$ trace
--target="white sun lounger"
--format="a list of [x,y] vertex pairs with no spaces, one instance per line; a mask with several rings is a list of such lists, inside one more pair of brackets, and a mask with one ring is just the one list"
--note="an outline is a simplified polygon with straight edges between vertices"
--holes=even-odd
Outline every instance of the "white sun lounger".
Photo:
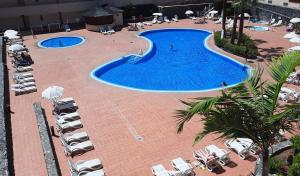
[[80,142],[87,141],[89,138],[88,134],[85,132],[80,132],[76,133],[68,133],[64,134],[60,133],[60,139],[62,143],[64,142],[68,144],[75,142]]
[[19,66],[14,69],[18,72],[23,72],[32,71],[33,70],[31,66],[26,66],[22,67],[24,66]]
[[222,23],[222,17],[221,17],[216,21],[213,23],[218,24]]
[[68,162],[71,173],[76,172],[74,173],[79,173],[83,171],[92,171],[99,170],[103,168],[102,162],[98,159],[93,159],[91,160],[81,160],[76,162],[76,163],[70,160],[68,160]]
[[100,26],[100,33],[104,35],[107,35],[109,33],[103,28],[105,27]]
[[212,144],[213,145],[209,145],[205,147],[205,151],[211,155],[213,155],[213,153],[219,158],[218,161],[220,164],[224,166],[225,165],[230,162],[229,154],[226,150],[218,148],[218,147]]
[[112,28],[113,27],[109,25],[108,27],[108,31],[106,31],[110,34],[114,34],[115,32],[116,31]]
[[77,121],[68,122],[60,124],[62,123],[56,123],[57,128],[58,132],[66,133],[64,132],[68,131],[72,131],[83,127],[83,126],[80,120],[75,120]]
[[156,24],[158,22],[157,17],[158,16],[155,16],[152,21],[152,24]]
[[235,139],[228,139],[230,140],[226,140],[224,144],[230,149],[231,149],[237,152],[240,158],[244,160],[249,156],[249,147],[246,145],[244,145],[239,142]]
[[21,84],[12,84],[11,87],[14,88],[19,88],[20,89],[26,87],[36,86],[35,82],[25,82]]
[[173,21],[178,22],[179,21],[178,18],[178,14],[177,16],[175,13],[174,18],[172,18]]
[[172,22],[167,18],[167,16],[164,17],[164,18],[164,20],[165,22],[170,23]]
[[280,19],[277,23],[273,24],[272,23],[272,27],[277,27],[281,26],[283,21],[281,20]]
[[300,95],[300,92],[295,91],[295,90],[284,87],[282,87],[280,91],[280,93],[285,93],[289,95],[290,97],[291,95],[293,99],[297,99]]
[[231,22],[227,24],[226,27],[229,28],[233,28],[233,25],[234,21],[229,21]]
[[169,171],[165,169],[165,167],[163,165],[159,164],[160,165],[156,165],[151,168],[151,170],[154,176],[170,176]]
[[103,169],[99,169],[101,170],[89,171],[83,171],[79,173],[72,173],[72,175],[70,176],[105,176],[105,173]]
[[15,92],[15,95],[20,95],[28,93],[35,92],[37,91],[37,88],[35,86],[31,86],[31,87],[15,88],[11,88],[11,90]]
[[64,24],[63,27],[66,32],[70,32],[71,30],[69,24]]
[[89,141],[86,141],[78,143],[71,143],[69,146],[67,143],[63,143],[64,147],[64,149],[65,155],[70,156],[72,156],[76,154],[81,154],[89,151],[94,149],[94,147],[91,141],[87,140]]
[[61,120],[61,119],[65,121],[72,121],[80,119],[79,113],[78,112],[64,113],[59,113],[59,114],[54,112],[55,117],[57,120]]
[[185,161],[180,157],[179,157],[175,159],[174,158],[171,162],[171,164],[176,170],[180,171],[183,175],[188,175],[192,173],[193,171],[193,166]]
[[258,154],[257,153],[261,151],[260,147],[256,145],[253,141],[254,140],[252,140],[248,138],[236,138],[238,139],[235,139],[243,145],[247,145],[249,148],[250,153],[254,155]]
[[270,20],[269,24],[271,24],[271,25],[275,23],[276,21],[276,19],[274,18]]
[[299,96],[300,93],[292,89],[290,89],[286,87],[282,87],[280,91],[280,92],[285,93],[291,94],[292,95],[296,97]]
[[22,78],[17,77],[15,78],[14,79],[15,83],[19,83],[30,82],[35,82],[35,81],[34,77]]
[[278,97],[278,99],[286,102],[289,100],[289,94],[287,93],[279,92]]
[[152,26],[152,23],[148,22],[143,22],[142,24],[146,26]]
[[68,103],[58,104],[54,104],[54,111],[56,112],[60,112],[66,110],[74,110],[78,109],[78,107],[76,103],[74,102],[70,102]]
[[294,72],[292,73],[288,76],[288,77],[286,81],[288,83],[296,83],[296,81],[299,81],[297,77],[299,74],[298,72]]
[[15,73],[14,72],[13,77],[21,77],[22,78],[33,77],[33,74],[31,73]]
[[21,74],[13,74],[13,79],[16,80],[24,79],[29,78],[30,79],[34,79],[33,75],[32,74],[32,73],[27,74],[27,73],[23,75]]
[[207,167],[208,171],[212,172],[214,169],[219,167],[219,164],[217,163],[218,159],[218,157],[216,156],[211,155],[211,156],[206,152],[200,149],[200,150],[193,152],[193,155],[195,159],[202,163]]
[[66,97],[68,98],[57,99],[59,100],[54,100],[54,103],[58,105],[58,104],[62,104],[74,102],[76,101],[71,97]]

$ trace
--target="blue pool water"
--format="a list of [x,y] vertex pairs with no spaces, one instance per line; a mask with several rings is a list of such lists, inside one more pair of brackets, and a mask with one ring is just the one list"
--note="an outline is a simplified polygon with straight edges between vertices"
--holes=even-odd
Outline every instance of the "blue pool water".
[[267,31],[270,29],[268,27],[258,26],[250,26],[249,28],[250,30],[261,31]]
[[91,74],[94,79],[112,85],[139,90],[156,91],[203,91],[211,89],[221,88],[221,82],[224,81],[230,86],[241,82],[245,80],[248,74],[248,68],[241,64],[215,52],[207,48],[205,44],[206,39],[211,33],[203,30],[181,29],[162,29],[143,32],[139,34],[149,42],[150,46],[149,50],[141,57],[137,55],[131,55],[125,56],[114,61],[94,69]]
[[64,48],[73,46],[82,44],[85,40],[83,37],[73,36],[69,37],[58,37],[46,39],[39,42],[38,45],[43,48]]

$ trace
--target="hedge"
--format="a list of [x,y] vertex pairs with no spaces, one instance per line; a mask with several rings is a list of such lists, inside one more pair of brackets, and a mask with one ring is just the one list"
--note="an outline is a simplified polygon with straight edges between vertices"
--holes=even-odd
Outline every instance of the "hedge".
[[240,45],[231,44],[230,41],[229,41],[225,39],[221,39],[221,33],[222,32],[218,31],[214,33],[214,36],[215,44],[219,47],[229,52],[239,56],[251,59],[256,59],[257,55],[258,55],[258,51],[254,41],[248,36],[244,34],[242,44]]

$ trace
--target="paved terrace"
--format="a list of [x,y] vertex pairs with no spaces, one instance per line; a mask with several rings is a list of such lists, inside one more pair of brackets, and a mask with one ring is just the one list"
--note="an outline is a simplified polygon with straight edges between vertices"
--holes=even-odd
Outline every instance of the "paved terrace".
[[[86,131],[94,145],[96,149],[76,157],[72,160],[100,158],[103,162],[105,170],[108,176],[152,176],[150,167],[160,163],[171,170],[170,160],[180,157],[193,161],[192,152],[209,144],[215,144],[222,148],[226,148],[221,140],[214,140],[217,136],[211,135],[206,137],[199,144],[192,146],[195,134],[201,130],[202,126],[196,118],[186,126],[182,134],[176,134],[176,122],[173,116],[175,109],[184,107],[178,100],[202,96],[214,96],[219,92],[193,93],[148,93],[119,88],[100,83],[92,79],[89,75],[93,68],[130,53],[137,53],[141,49],[146,50],[148,46],[147,42],[141,38],[136,37],[137,32],[130,32],[125,29],[113,35],[105,36],[98,33],[85,30],[38,35],[36,40],[29,36],[25,37],[25,42],[35,63],[33,66],[38,92],[16,97],[11,91],[12,128],[15,174],[19,176],[26,175],[47,175],[37,124],[33,108],[33,102],[40,101],[45,109],[49,125],[54,125],[54,119],[51,113],[52,109],[51,103],[41,98],[41,92],[50,85],[57,85],[65,88],[65,97],[72,96],[78,104],[82,122],[84,126],[80,131]],[[268,32],[251,32],[251,36],[259,41],[259,46],[264,54],[277,54],[294,45],[282,38],[285,29],[281,27]],[[38,41],[49,37],[79,35],[86,37],[86,41],[83,45],[65,49],[42,49],[37,47]],[[248,175],[254,168],[256,157],[245,161],[238,158],[237,154],[231,151],[230,156],[234,163],[230,166],[223,167],[224,171],[217,175]],[[212,31],[220,29],[221,25],[216,25],[211,22],[205,25],[193,24],[189,19],[178,22],[166,23],[154,25],[145,29],[169,28],[176,27],[207,29]],[[69,175],[67,159],[71,159],[64,155],[63,148],[58,138],[53,137],[55,148],[61,169],[62,175]],[[216,175],[207,171],[195,168],[197,175]],[[138,135],[143,137],[144,141],[139,141],[133,136]],[[237,60],[244,62],[244,59],[233,56]],[[209,45],[215,48],[211,39]],[[10,76],[10,83],[14,82]],[[250,33],[249,29],[244,31]]]

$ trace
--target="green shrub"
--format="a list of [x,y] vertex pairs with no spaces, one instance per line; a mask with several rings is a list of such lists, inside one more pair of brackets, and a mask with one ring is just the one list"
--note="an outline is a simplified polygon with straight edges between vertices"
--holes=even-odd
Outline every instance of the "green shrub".
[[269,165],[270,173],[274,174],[279,173],[281,169],[284,165],[284,162],[281,160],[279,160],[275,158],[270,158],[269,161]]
[[298,135],[296,135],[292,137],[291,140],[293,148],[295,148],[295,149],[298,153],[300,150],[300,136]]
[[299,176],[300,174],[300,163],[295,163],[297,164],[291,164],[293,165],[289,166],[288,171],[288,176]]
[[296,163],[300,164],[300,153],[296,155],[295,155],[293,159],[293,164]]
[[246,58],[247,52],[247,48],[244,46],[234,46],[234,53],[240,56],[245,56]]
[[221,39],[221,33],[222,32],[218,31],[214,33],[214,37],[215,43],[218,47],[222,48],[226,51],[230,52],[236,55],[248,58],[254,59],[257,57],[258,53],[258,51],[255,43],[249,36],[245,35],[243,37],[243,41],[241,45],[238,45],[232,44],[226,39]]
[[257,48],[247,48],[247,54],[249,58],[254,59],[257,57],[258,53]]
[[300,174],[300,154],[296,154],[298,155],[294,156],[293,161],[293,163],[290,167],[289,165],[288,172],[288,176],[299,176]]
[[219,47],[223,47],[226,41],[222,39],[221,38],[221,32],[215,32],[214,36],[215,44]]

